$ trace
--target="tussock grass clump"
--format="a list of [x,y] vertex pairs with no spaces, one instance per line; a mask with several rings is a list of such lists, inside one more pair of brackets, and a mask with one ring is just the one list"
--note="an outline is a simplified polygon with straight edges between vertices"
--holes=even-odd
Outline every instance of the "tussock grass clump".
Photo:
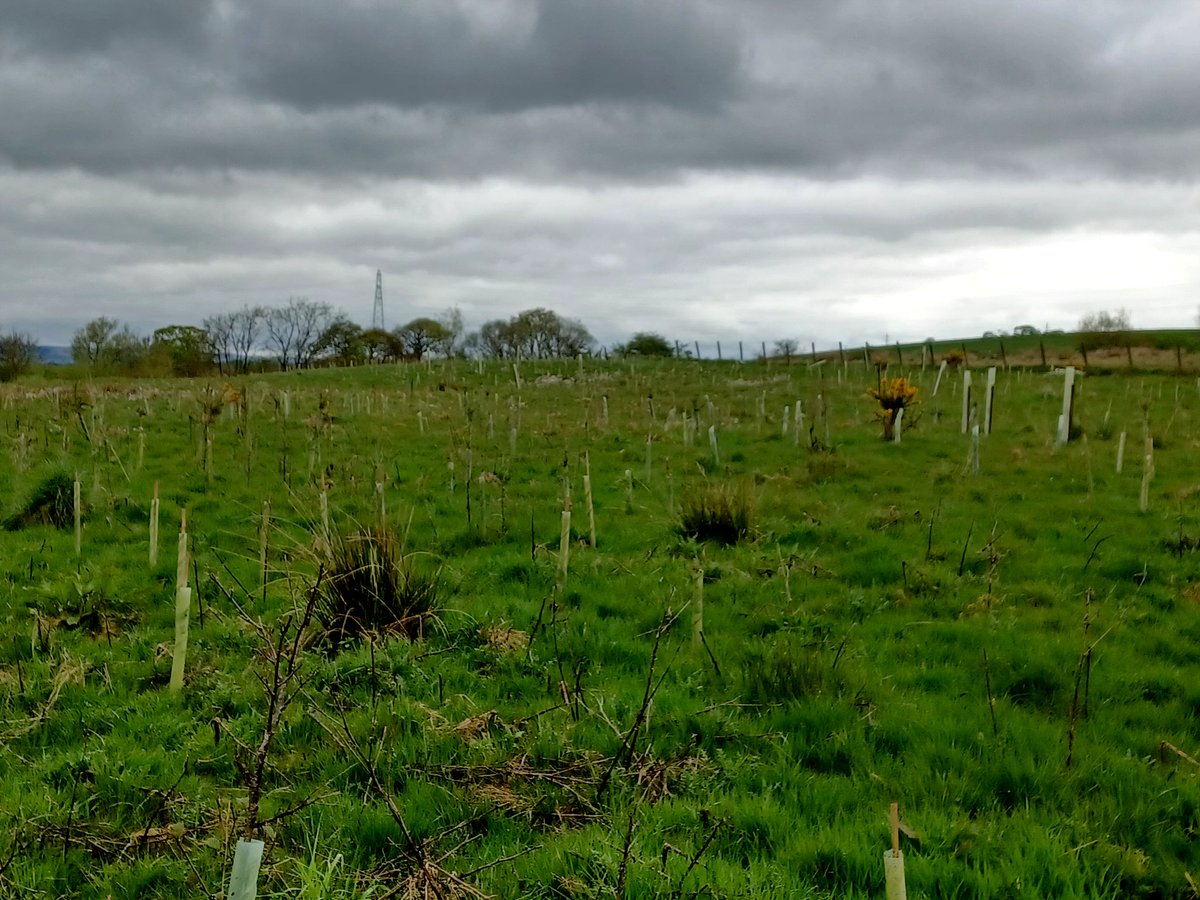
[[73,494],[73,478],[65,472],[58,471],[50,474],[41,480],[22,503],[2,521],[5,530],[14,531],[38,524],[52,525],[63,530],[72,527],[74,519]]
[[682,535],[700,541],[712,541],[732,546],[744,539],[751,533],[756,513],[754,498],[744,484],[717,484],[706,482],[686,494],[681,501],[680,520],[676,530]]
[[747,702],[760,706],[776,705],[822,694],[831,680],[832,668],[819,647],[802,646],[795,642],[785,639],[776,641],[773,645],[751,654],[742,667],[743,694]]
[[437,614],[442,586],[438,572],[431,573],[416,563],[414,554],[406,554],[396,534],[385,527],[376,525],[347,535],[335,535],[329,542],[323,561],[325,573],[314,615],[335,653],[343,642],[356,640],[368,632],[400,634],[413,638],[423,635],[426,625]]

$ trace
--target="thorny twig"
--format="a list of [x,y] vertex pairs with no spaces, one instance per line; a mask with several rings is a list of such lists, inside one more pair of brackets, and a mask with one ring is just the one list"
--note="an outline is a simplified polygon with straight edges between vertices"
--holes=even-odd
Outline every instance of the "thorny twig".
[[669,610],[655,632],[655,638],[648,667],[644,696],[633,723],[627,731],[620,748],[599,781],[596,792],[596,803],[600,802],[609,787],[613,773],[618,765],[628,765],[634,754],[639,733],[646,720],[651,702],[665,679],[666,672],[655,682],[655,667],[662,640],[678,617]]
[[[281,816],[275,816],[268,820],[260,820],[259,811],[272,743],[280,728],[285,713],[302,689],[299,679],[302,647],[319,596],[324,574],[321,567],[297,620],[296,616],[288,616],[272,630],[263,623],[242,613],[258,634],[264,645],[263,655],[270,666],[269,675],[256,674],[268,703],[259,742],[253,749],[228,729],[224,729],[236,745],[233,761],[247,787],[247,821],[244,835],[252,839],[266,822],[278,820]],[[306,799],[284,815],[293,813],[311,804]],[[214,728],[221,731],[223,723],[216,718]]]

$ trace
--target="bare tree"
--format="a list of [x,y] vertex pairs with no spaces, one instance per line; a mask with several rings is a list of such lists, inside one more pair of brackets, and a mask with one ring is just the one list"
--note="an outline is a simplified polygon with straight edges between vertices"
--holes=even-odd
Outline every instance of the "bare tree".
[[250,360],[257,349],[265,314],[264,307],[248,305],[237,311],[213,315],[203,320],[203,327],[208,334],[219,369],[224,374],[243,374],[249,370]]
[[1130,314],[1127,309],[1122,308],[1114,311],[1105,310],[1088,314],[1081,318],[1078,329],[1082,332],[1119,332],[1128,331],[1131,326]]
[[235,366],[238,371],[244,373],[248,371],[252,356],[258,345],[258,341],[266,315],[266,310],[261,306],[247,306],[233,314],[233,345],[235,353]]
[[776,356],[782,356],[788,359],[798,354],[799,344],[797,340],[790,338],[775,340],[773,349]]
[[445,337],[440,343],[437,351],[447,358],[464,355],[463,344],[464,323],[462,314],[458,307],[451,307],[446,309],[438,320],[445,332]]
[[234,313],[220,313],[205,318],[202,323],[211,344],[218,369],[221,374],[233,371],[233,350]]
[[267,343],[274,351],[281,368],[285,371],[291,367],[304,367],[310,363],[317,348],[317,341],[335,316],[330,304],[310,301],[306,298],[292,297],[286,306],[269,310],[265,317]]

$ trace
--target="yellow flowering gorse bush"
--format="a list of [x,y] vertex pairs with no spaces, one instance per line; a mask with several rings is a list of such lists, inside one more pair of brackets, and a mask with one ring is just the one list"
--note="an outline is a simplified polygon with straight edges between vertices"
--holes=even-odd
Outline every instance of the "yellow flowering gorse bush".
[[869,388],[867,394],[879,402],[880,408],[875,414],[877,419],[881,422],[885,439],[891,439],[894,435],[894,428],[897,410],[909,408],[918,404],[918,388],[910,383],[904,376],[894,378],[881,378],[878,388]]

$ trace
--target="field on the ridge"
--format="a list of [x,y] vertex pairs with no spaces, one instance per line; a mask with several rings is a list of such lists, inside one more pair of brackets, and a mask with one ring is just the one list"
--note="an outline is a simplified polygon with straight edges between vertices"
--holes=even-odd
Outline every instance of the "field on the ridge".
[[[54,470],[79,476],[85,508],[79,557],[73,531],[35,524],[0,535],[0,897],[213,897],[225,889],[233,843],[245,827],[250,778],[243,764],[265,734],[267,657],[317,577],[323,482],[334,530],[346,533],[386,518],[422,572],[440,572],[441,612],[420,639],[381,635],[330,651],[313,629],[297,646],[299,692],[283,712],[264,759],[260,821],[268,845],[259,896],[355,897],[419,891],[418,860],[445,898],[477,891],[502,897],[882,897],[888,803],[901,804],[909,893],[921,897],[1190,897],[1200,870],[1200,585],[1199,389],[1194,376],[1123,374],[1078,379],[1074,441],[1055,447],[1063,374],[1020,369],[998,371],[992,434],[980,438],[977,470],[962,426],[962,373],[911,370],[922,399],[900,444],[883,442],[862,359],[850,363],[540,362],[506,363],[454,362],[261,376],[232,383],[166,382],[7,385],[0,396],[0,486],[10,514]],[[713,484],[745,489],[758,507],[751,537],[731,548],[678,535],[678,509]],[[185,687],[171,693],[176,535],[186,507],[194,593]],[[155,482],[163,504],[159,564],[148,566],[148,519]],[[560,525],[568,486],[572,510],[569,572],[559,589]],[[588,547],[585,453],[594,493],[597,549]],[[1154,447],[1147,511],[1139,511],[1147,433]],[[266,586],[259,560],[264,501],[271,502]],[[695,642],[692,619],[702,579],[704,642]],[[204,397],[211,407],[211,477],[206,471]],[[973,370],[980,420],[986,372]],[[1115,472],[1120,434],[1127,433],[1123,472]]]

